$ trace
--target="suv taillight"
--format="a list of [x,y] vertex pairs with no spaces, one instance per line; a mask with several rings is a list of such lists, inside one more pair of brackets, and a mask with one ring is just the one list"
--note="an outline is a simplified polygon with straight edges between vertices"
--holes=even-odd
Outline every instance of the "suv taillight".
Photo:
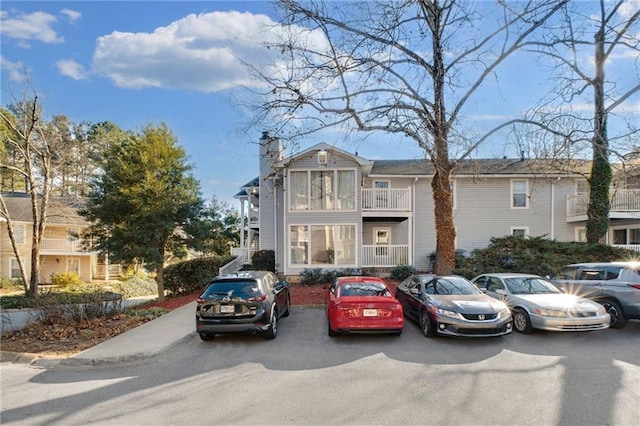
[[640,290],[640,284],[631,284],[633,285],[629,285],[629,286],[634,288],[638,290]]
[[263,301],[267,299],[267,295],[259,295],[259,296],[248,298],[247,301],[252,302],[259,302]]

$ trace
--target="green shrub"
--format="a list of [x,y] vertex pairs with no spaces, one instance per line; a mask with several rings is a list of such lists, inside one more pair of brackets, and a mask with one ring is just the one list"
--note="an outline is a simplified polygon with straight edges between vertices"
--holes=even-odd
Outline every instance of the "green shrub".
[[301,279],[300,280],[300,284],[305,285],[312,285],[317,284],[323,282],[324,273],[322,268],[316,268],[312,269],[304,269],[300,274]]
[[415,268],[409,265],[398,265],[390,270],[389,275],[390,279],[402,281],[415,273]]
[[515,272],[530,273],[544,276],[555,273],[560,267],[570,263],[593,262],[605,262],[629,259],[638,253],[617,247],[601,244],[591,244],[576,242],[560,242],[542,237],[525,238],[510,236],[502,238],[492,238],[488,247],[474,250],[469,256],[456,256],[456,266],[455,273],[470,278],[472,278],[482,273],[497,272]]
[[51,283],[55,286],[62,289],[69,289],[73,288],[82,287],[84,283],[77,273],[73,272],[65,272],[59,273],[51,274]]
[[276,272],[275,256],[275,252],[272,250],[261,250],[254,253],[251,260],[253,268],[257,270],[264,270],[274,272]]
[[24,287],[22,283],[22,280],[18,278],[11,279],[9,278],[3,277],[1,278],[0,279],[0,289],[13,291],[24,290]]
[[315,268],[313,269],[304,269],[300,274],[301,279],[300,283],[304,285],[310,285],[332,283],[337,277],[348,276],[363,276],[363,270],[356,268],[349,268],[333,270],[333,269],[324,270],[321,268]]
[[132,276],[121,282],[109,283],[109,287],[116,293],[122,294],[123,298],[129,298],[150,295],[156,294],[158,290],[156,281],[155,280],[137,276]]
[[219,268],[236,258],[233,256],[212,256],[212,257],[193,259],[177,263],[169,266],[164,269],[164,288],[175,295],[192,293],[201,290],[214,278],[218,275]]
[[122,311],[122,296],[118,294],[105,292],[97,290],[95,291],[80,293],[48,293],[39,297],[35,300],[35,307],[39,321],[45,324],[55,324],[67,320],[79,321],[87,319],[109,316]]

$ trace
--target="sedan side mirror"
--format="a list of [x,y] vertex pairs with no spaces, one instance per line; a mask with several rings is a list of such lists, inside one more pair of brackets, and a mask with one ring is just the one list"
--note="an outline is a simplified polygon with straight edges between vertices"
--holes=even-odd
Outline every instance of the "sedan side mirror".
[[504,289],[497,289],[496,288],[495,293],[502,295],[505,295],[506,297],[507,293]]
[[410,290],[410,294],[414,295],[418,295],[420,292],[418,288],[411,288]]

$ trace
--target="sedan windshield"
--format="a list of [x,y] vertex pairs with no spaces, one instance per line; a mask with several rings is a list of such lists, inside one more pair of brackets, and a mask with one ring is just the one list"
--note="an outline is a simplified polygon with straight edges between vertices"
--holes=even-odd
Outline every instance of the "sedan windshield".
[[561,293],[561,291],[551,283],[540,278],[524,277],[515,277],[511,278],[506,278],[505,281],[507,287],[512,294],[531,294],[554,293]]
[[341,286],[340,292],[340,296],[389,296],[391,295],[385,286],[375,283],[346,283]]
[[481,292],[471,283],[462,277],[446,277],[434,279],[425,286],[426,293],[448,295],[464,295],[477,294]]

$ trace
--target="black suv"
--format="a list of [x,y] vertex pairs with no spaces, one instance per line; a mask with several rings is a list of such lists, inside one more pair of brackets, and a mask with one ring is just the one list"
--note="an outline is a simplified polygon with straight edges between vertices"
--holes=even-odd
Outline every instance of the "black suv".
[[629,319],[640,319],[640,264],[636,262],[604,262],[600,263],[582,263],[563,266],[558,274],[550,277],[560,288],[566,292],[578,294],[596,301],[605,307],[611,318],[610,328],[621,328],[627,325]]
[[206,286],[204,291],[197,300],[196,315],[196,329],[201,339],[206,341],[214,338],[215,334],[232,333],[262,333],[268,339],[274,339],[277,335],[277,323],[280,318],[288,316],[290,312],[290,289],[288,281],[280,280],[274,273],[267,271],[242,271],[235,273],[218,276]]

